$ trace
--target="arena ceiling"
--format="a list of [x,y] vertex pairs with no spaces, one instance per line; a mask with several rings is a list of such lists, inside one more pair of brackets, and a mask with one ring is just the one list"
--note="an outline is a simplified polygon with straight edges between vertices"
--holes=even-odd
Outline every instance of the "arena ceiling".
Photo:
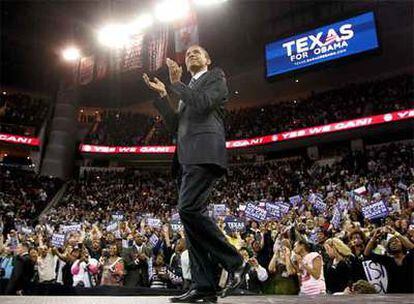
[[[310,1],[230,0],[220,7],[198,10],[199,27],[201,44],[207,48],[216,64],[222,67],[229,76],[232,92],[239,91],[239,96],[232,96],[250,102],[255,99],[270,99],[279,94],[289,98],[295,94],[306,93],[311,89],[318,90],[318,87],[329,86],[334,73],[323,72],[294,75],[270,84],[264,80],[263,65],[263,46],[265,42],[321,24],[335,16],[348,15],[353,12],[370,9],[383,12],[381,16],[385,23],[390,23],[396,16],[399,23],[412,16],[413,5],[411,1],[351,1]],[[79,45],[86,53],[99,47],[96,41],[96,29],[109,20],[121,20],[130,18],[149,7],[156,0],[137,0],[35,1],[1,1],[1,63],[0,86],[11,87],[53,95],[56,91],[60,74],[65,67],[59,56],[62,48],[70,42]],[[83,90],[81,103],[87,105],[118,107],[132,104],[149,99],[139,78],[134,76],[126,76],[117,84],[105,82],[91,86]],[[114,90],[114,84],[118,93],[111,99],[107,99],[108,91]],[[401,67],[412,61],[412,56],[401,63]],[[298,76],[302,81],[299,85],[291,81]],[[411,26],[405,37],[412,33],[412,22]],[[400,17],[405,12],[406,17]],[[390,66],[390,71],[396,67]],[[348,74],[353,68],[348,68]]]

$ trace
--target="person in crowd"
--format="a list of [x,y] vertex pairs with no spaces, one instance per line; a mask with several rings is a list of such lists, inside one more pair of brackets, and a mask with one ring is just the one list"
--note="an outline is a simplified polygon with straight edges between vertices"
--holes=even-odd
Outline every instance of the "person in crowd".
[[39,283],[43,283],[45,284],[50,283],[54,283],[56,280],[56,270],[57,256],[53,255],[52,252],[51,248],[49,248],[45,245],[43,245],[39,247],[39,255],[37,259],[37,267],[39,279]]
[[324,244],[325,249],[330,259],[329,263],[325,270],[325,276],[326,288],[329,293],[333,294],[337,292],[342,292],[352,281],[352,270],[349,258],[352,254],[351,250],[343,241],[338,238],[331,238],[326,240]]
[[[413,274],[414,264],[414,244],[406,237],[388,226],[389,227],[382,227],[375,230],[364,251],[366,258],[371,260],[384,266],[387,272],[388,280],[387,293],[414,293],[414,278]],[[387,237],[388,235],[392,236],[386,242],[386,250],[389,255],[380,255],[373,252],[379,240],[383,237]]]
[[174,274],[169,268],[165,262],[163,253],[158,253],[155,258],[150,264],[151,265],[149,271],[150,288],[154,288],[156,289],[172,287],[178,285],[182,284],[182,278]]
[[347,287],[344,291],[343,294],[348,295],[367,294],[376,294],[378,293],[373,285],[368,282],[369,281],[363,280],[358,280],[357,282],[353,283],[351,287]]
[[295,242],[294,249],[295,257],[296,261],[295,265],[296,271],[299,276],[300,280],[300,295],[311,295],[326,294],[326,288],[325,279],[323,271],[323,262],[322,258],[319,254],[315,252],[311,252],[311,247],[309,243],[303,240],[299,240]]
[[257,259],[253,256],[251,256],[247,248],[241,248],[240,253],[246,263],[249,263],[251,266],[239,288],[254,292],[255,293],[262,293],[263,284],[268,278],[268,272],[264,267],[260,265]]
[[103,251],[102,255],[99,262],[102,269],[101,285],[112,286],[122,286],[125,274],[125,268],[123,259],[118,255],[118,250],[117,245],[113,244],[109,246],[109,250]]
[[282,239],[278,238],[275,243],[274,249],[274,253],[268,267],[270,273],[274,275],[274,278],[271,283],[271,289],[268,293],[272,294],[287,295],[295,295],[299,293],[299,282],[298,277],[294,268],[291,261],[292,251],[290,240],[286,238]]
[[138,233],[132,246],[127,248],[123,248],[122,253],[122,257],[125,262],[125,268],[126,272],[124,284],[127,287],[149,287],[149,274],[148,265],[149,257],[151,254],[151,249],[145,245],[143,241],[144,237]]
[[29,289],[32,280],[34,276],[34,267],[35,263],[29,255],[29,245],[26,243],[19,243],[16,248],[16,252],[17,254],[15,258],[13,270],[9,281],[6,290],[6,294],[11,295],[22,295],[26,293]]
[[351,232],[349,236],[349,246],[353,254],[349,257],[351,265],[351,269],[352,281],[356,282],[360,280],[366,280],[366,277],[362,263],[365,258],[364,254],[365,244],[365,234],[360,230],[356,230]]

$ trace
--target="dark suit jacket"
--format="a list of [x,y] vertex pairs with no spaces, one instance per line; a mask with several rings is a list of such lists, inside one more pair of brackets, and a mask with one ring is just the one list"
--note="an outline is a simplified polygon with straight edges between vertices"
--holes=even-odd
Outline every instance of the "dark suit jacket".
[[201,75],[197,80],[192,89],[180,82],[169,86],[169,93],[173,93],[177,98],[182,100],[185,104],[180,112],[172,107],[166,98],[154,100],[154,104],[164,119],[170,131],[177,134],[177,147],[175,159],[182,165],[201,164],[213,164],[223,169],[227,169],[227,156],[225,142],[225,137],[224,118],[225,114],[224,105],[228,99],[228,90],[224,73],[221,69],[215,68]]
[[125,263],[125,268],[127,272],[123,282],[126,287],[149,287],[148,266],[148,261],[139,261],[139,263],[135,263],[135,253],[144,253],[148,256],[150,256],[150,251],[147,247],[143,247],[142,252],[137,252],[136,247],[130,248],[124,248],[122,252],[122,257]]
[[23,256],[15,256],[15,264],[11,276],[10,280],[7,285],[6,294],[15,295],[17,290],[22,290],[26,291],[27,290],[34,275],[34,264],[31,260],[28,254],[24,254]]

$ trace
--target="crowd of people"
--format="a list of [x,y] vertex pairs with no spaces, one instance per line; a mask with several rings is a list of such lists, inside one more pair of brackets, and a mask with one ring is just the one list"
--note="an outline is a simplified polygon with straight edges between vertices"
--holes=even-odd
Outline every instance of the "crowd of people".
[[85,143],[94,144],[117,145],[121,146],[126,145],[137,145],[142,144],[145,138],[152,126],[152,124],[155,119],[146,115],[139,113],[123,112],[114,110],[112,111],[104,111],[101,115],[97,116],[97,124],[86,136],[84,140]]
[[[319,164],[300,157],[278,160],[263,160],[258,163],[233,164],[224,178],[219,181],[209,199],[209,212],[227,237],[251,267],[239,291],[245,293],[286,294],[313,295],[317,294],[394,293],[414,293],[414,199],[413,144],[401,143],[368,148],[365,152],[347,152],[328,165]],[[89,169],[82,172],[79,178],[71,181],[63,198],[33,225],[27,221],[28,215],[15,210],[14,220],[19,226],[4,225],[4,215],[8,208],[20,209],[6,203],[8,199],[1,201],[3,237],[1,241],[1,256],[0,265],[4,290],[8,294],[30,293],[34,286],[53,284],[61,286],[90,288],[100,286],[147,288],[153,290],[186,289],[191,283],[191,269],[184,234],[175,205],[177,198],[176,186],[167,170],[145,171],[119,168],[105,170]],[[370,218],[363,208],[380,203],[385,206],[385,213],[376,218]],[[229,274],[217,268],[218,289]],[[275,205],[281,206],[278,214],[270,211]],[[266,217],[258,218],[266,210]],[[21,191],[17,187],[12,192]]]
[[269,103],[261,107],[247,108],[236,111],[231,111],[227,119],[227,138],[234,139],[249,138],[255,136],[265,135],[313,126],[324,125],[329,123],[400,110],[410,108],[414,100],[414,80],[412,75],[401,75],[396,77],[354,84],[345,85],[340,88],[312,94],[307,98],[287,101],[275,104]]
[[30,96],[26,94],[2,94],[0,97],[0,132],[3,133],[16,134],[30,136],[35,136],[39,130],[47,115],[50,105],[47,100]]
[[[414,83],[412,75],[400,75],[395,77],[355,84],[349,84],[337,89],[311,94],[308,98],[287,101],[269,102],[262,106],[245,108],[238,110],[228,111],[226,121],[226,136],[228,140],[254,137],[335,122],[410,108],[414,100]],[[117,118],[112,115],[103,116],[102,127],[87,136],[84,143],[110,145],[135,145],[139,144],[166,145],[174,143],[174,139],[172,135],[165,127],[164,123],[158,117],[152,118],[130,113]],[[147,142],[136,140],[146,138]],[[149,136],[145,136],[149,131],[153,132]]]
[[[10,167],[0,166],[0,214],[3,220],[3,228],[7,230],[14,225],[13,221],[20,218],[27,220],[34,219],[43,210],[59,188],[61,183],[58,179],[46,177],[40,177],[28,169],[21,169]],[[31,221],[26,224],[33,225]]]

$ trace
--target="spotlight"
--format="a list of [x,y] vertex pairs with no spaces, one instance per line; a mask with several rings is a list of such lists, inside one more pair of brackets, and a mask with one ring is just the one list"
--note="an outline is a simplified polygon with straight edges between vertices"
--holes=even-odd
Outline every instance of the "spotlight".
[[8,93],[5,91],[3,91],[2,94],[5,95]]
[[69,47],[62,52],[62,57],[63,55],[64,60],[69,61],[75,61],[79,59],[80,57],[80,53],[79,49],[78,49],[74,47]]
[[187,0],[165,0],[158,4],[155,8],[155,15],[158,20],[162,22],[169,22],[177,20],[185,17],[189,14],[190,10],[190,6]]
[[299,83],[299,79],[295,79],[295,82],[298,83]]
[[98,34],[98,39],[100,43],[104,45],[109,47],[120,48],[124,47],[128,42],[129,40],[130,30],[128,26],[119,24],[110,24],[101,29]]
[[148,28],[149,27],[153,24],[154,21],[152,15],[148,14],[142,14],[135,20],[130,24],[129,28],[130,34],[135,34],[139,33],[144,29]]
[[202,6],[212,5],[225,2],[229,1],[227,0],[193,0],[196,5],[204,5]]

